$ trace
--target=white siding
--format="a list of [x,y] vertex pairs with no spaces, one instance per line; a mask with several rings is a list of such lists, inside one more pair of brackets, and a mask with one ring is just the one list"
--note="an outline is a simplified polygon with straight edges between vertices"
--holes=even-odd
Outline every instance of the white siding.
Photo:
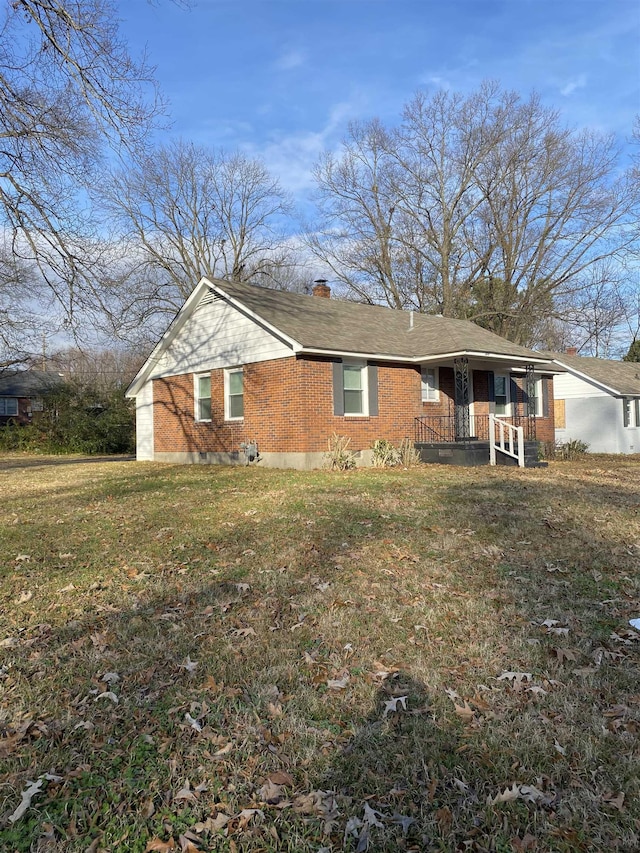
[[569,373],[564,374],[559,374],[554,377],[554,397],[557,399],[575,399],[589,397],[601,397],[605,398],[610,396],[608,393],[590,382],[577,377]]
[[156,377],[197,372],[291,356],[293,350],[273,334],[222,300],[208,301],[200,304],[159,360],[149,376]]
[[568,374],[554,377],[554,396],[556,400],[565,399],[565,429],[556,428],[555,437],[557,441],[564,442],[576,439],[586,442],[589,446],[589,453],[640,453],[640,427],[624,427],[623,400],[595,387],[592,383]]
[[136,396],[136,457],[138,461],[153,460],[154,456],[153,417],[153,385],[151,381],[147,381],[142,387],[140,391]]

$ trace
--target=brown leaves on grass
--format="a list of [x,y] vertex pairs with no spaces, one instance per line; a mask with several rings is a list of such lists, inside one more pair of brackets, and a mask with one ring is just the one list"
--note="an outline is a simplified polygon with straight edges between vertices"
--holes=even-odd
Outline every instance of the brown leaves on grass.
[[39,737],[48,733],[48,728],[44,722],[28,719],[19,724],[12,733],[0,740],[0,758],[5,758],[14,753],[25,740],[34,737]]
[[[554,472],[423,471],[380,484],[360,472],[337,490],[320,472],[310,477],[269,471],[283,485],[277,514],[260,498],[263,471],[201,471],[154,468],[158,482],[147,495],[143,468],[105,515],[103,498],[78,500],[83,524],[51,544],[53,577],[46,580],[41,552],[23,565],[11,563],[7,603],[32,588],[45,612],[49,600],[55,604],[46,633],[34,626],[42,618],[25,604],[2,617],[7,668],[0,668],[1,686],[12,691],[0,716],[0,753],[14,775],[14,809],[26,784],[22,768],[62,767],[57,756],[82,753],[85,770],[65,774],[64,785],[74,797],[91,773],[102,774],[121,798],[117,817],[128,820],[150,851],[185,853],[210,849],[285,849],[298,841],[301,853],[323,849],[417,849],[439,833],[442,849],[489,849],[486,805],[514,853],[583,846],[582,836],[602,850],[620,823],[630,839],[634,826],[634,792],[613,786],[616,779],[630,779],[632,745],[640,720],[624,679],[637,651],[638,636],[625,626],[637,609],[633,556],[611,551],[579,520],[581,476],[560,491]],[[30,720],[46,706],[51,748],[45,766],[35,740],[47,733],[21,715],[31,706]],[[114,757],[133,764],[137,800],[108,766]],[[565,819],[554,801],[556,785],[562,792],[562,808],[586,824],[581,837],[552,823]],[[57,792],[47,780],[29,806],[34,814]],[[101,566],[87,595],[93,569],[89,537],[95,538]],[[591,518],[600,485],[590,480],[585,518]],[[640,540],[636,518],[626,515],[627,540]],[[35,540],[17,537],[9,553],[33,549]],[[414,683],[389,678],[396,670],[399,661]],[[195,485],[176,501],[176,479]],[[37,517],[25,506],[19,511],[32,530]],[[114,508],[132,529],[112,525]],[[105,565],[117,574],[111,586],[104,581]],[[106,826],[99,810],[92,838]],[[206,775],[212,790],[189,783]],[[450,700],[442,698],[443,684],[453,684]],[[172,824],[170,812],[193,823]],[[76,836],[84,831],[79,812]],[[570,522],[556,517],[555,505]]]

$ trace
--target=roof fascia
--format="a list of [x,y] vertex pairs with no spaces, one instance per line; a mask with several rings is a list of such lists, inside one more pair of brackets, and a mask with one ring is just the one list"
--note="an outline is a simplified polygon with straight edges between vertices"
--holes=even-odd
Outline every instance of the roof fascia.
[[550,360],[540,356],[524,356],[478,351],[466,351],[458,351],[425,356],[413,359],[416,361],[425,362],[431,362],[444,359],[467,357],[481,358],[487,360],[518,362],[525,365],[530,363],[541,364],[550,364]]
[[314,347],[303,347],[298,351],[303,354],[321,355],[335,357],[347,357],[364,359],[410,363],[416,363],[436,362],[445,359],[464,357],[475,357],[487,360],[506,361],[518,361],[525,365],[532,363],[549,365],[550,371],[554,373],[550,360],[542,357],[533,357],[515,356],[475,351],[460,351],[427,356],[412,356],[397,354],[368,353],[342,350],[332,350]]
[[208,288],[211,282],[204,276],[198,283],[191,294],[177,313],[143,365],[134,378],[125,393],[125,397],[130,398],[135,397],[148,377],[151,371],[163,353],[173,341],[182,327],[192,315],[203,294]]

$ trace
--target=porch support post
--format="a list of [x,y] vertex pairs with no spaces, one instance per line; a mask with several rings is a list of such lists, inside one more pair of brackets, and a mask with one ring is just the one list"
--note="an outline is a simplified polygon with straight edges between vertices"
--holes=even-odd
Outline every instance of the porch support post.
[[536,409],[534,364],[526,364],[526,370],[525,381],[526,403],[527,428],[526,433],[527,440],[533,441],[536,437]]
[[464,357],[454,359],[455,404],[455,416],[456,438],[468,438],[470,435],[470,418],[469,414],[470,396],[470,380],[468,364],[468,359]]

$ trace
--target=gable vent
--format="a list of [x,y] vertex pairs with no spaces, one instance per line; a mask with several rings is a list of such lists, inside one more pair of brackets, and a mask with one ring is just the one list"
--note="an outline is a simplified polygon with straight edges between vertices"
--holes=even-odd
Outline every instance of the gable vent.
[[199,307],[223,300],[222,296],[210,290],[207,294],[203,295],[198,304],[198,308]]

